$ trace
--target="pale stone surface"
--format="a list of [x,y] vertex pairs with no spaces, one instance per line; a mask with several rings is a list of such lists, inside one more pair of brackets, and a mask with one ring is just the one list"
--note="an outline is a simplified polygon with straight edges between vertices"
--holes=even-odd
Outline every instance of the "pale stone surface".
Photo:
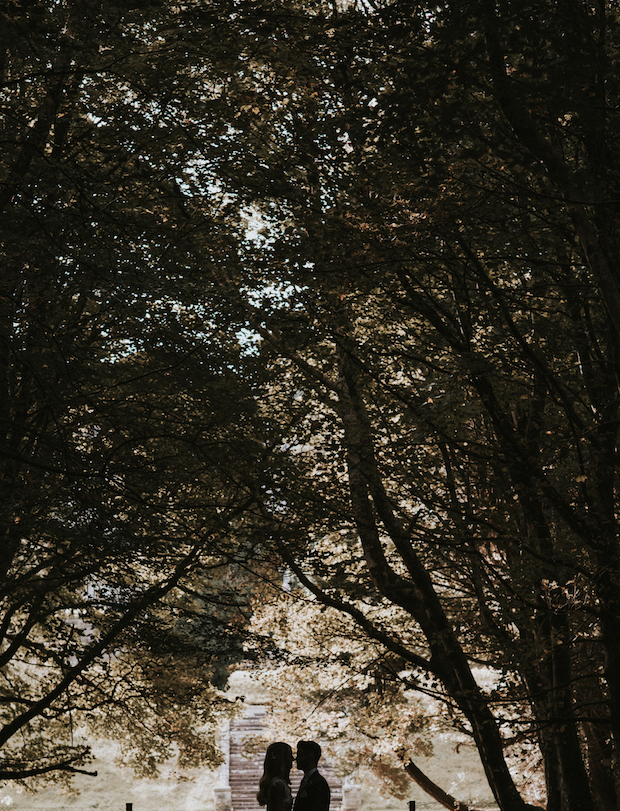
[[362,802],[361,786],[353,784],[345,785],[343,787],[343,798],[342,811],[360,811]]
[[213,789],[215,811],[231,811],[232,803],[232,795],[230,787],[217,787]]

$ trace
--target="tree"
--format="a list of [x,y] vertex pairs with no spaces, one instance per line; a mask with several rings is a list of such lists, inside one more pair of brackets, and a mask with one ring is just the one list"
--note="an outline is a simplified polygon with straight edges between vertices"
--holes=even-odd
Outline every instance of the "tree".
[[[473,4],[433,6],[397,2],[334,10],[316,6],[303,17],[270,17],[246,74],[256,87],[255,108],[238,122],[236,165],[243,165],[270,240],[246,246],[224,292],[245,313],[272,374],[265,400],[282,436],[262,508],[274,523],[273,542],[300,582],[316,599],[351,616],[363,631],[420,676],[440,681],[455,713],[473,736],[500,809],[525,808],[503,753],[509,744],[536,739],[545,765],[549,809],[614,808],[617,804],[618,547],[616,522],[617,324],[615,299],[617,151],[615,4]],[[396,606],[424,638],[424,646],[402,635],[403,622],[385,625],[374,618],[373,605]],[[471,663],[484,664],[499,674],[494,690],[481,689]],[[348,538],[348,554],[335,554],[331,542],[335,531]],[[262,133],[260,161],[254,151],[256,129]]]
[[240,564],[252,550],[245,526],[251,524],[252,461],[264,453],[254,431],[252,388],[239,372],[244,350],[237,335],[221,331],[217,308],[210,305],[201,255],[209,251],[214,268],[227,251],[222,196],[212,184],[196,137],[222,125],[205,114],[217,72],[204,69],[221,43],[214,19],[165,3],[101,4],[26,2],[2,6],[2,157],[0,161],[3,260],[0,287],[1,506],[0,583],[1,596],[0,779],[68,776],[88,764],[89,748],[73,743],[72,729],[82,724],[124,737],[141,771],[155,770],[158,760],[178,746],[181,762],[218,763],[212,730],[233,709],[212,685],[221,685],[227,663],[237,658],[246,620],[247,589]]
[[[618,551],[615,508],[617,393],[617,80],[616,3],[460,3],[360,2],[274,2],[143,4],[130,7],[27,4],[5,10],[3,208],[7,258],[2,301],[6,308],[6,400],[12,409],[5,441],[6,533],[11,566],[21,566],[20,547],[50,597],[62,570],[70,599],[88,598],[84,630],[96,626],[99,636],[75,666],[66,625],[44,609],[61,676],[44,695],[54,701],[113,642],[151,603],[193,577],[256,557],[260,575],[278,555],[315,599],[351,617],[364,633],[400,662],[412,688],[433,679],[479,751],[490,785],[502,811],[527,808],[508,766],[507,748],[536,739],[545,765],[549,811],[615,808],[618,776]],[[9,651],[28,637],[32,655],[43,648],[29,625],[39,616],[35,588],[16,627],[8,604]],[[472,665],[490,667],[498,676],[492,691],[477,683]],[[7,721],[8,734],[27,718],[20,710]],[[346,541],[346,552],[333,549],[334,531]],[[88,550],[82,572],[74,550]],[[148,580],[155,559],[161,578]]]

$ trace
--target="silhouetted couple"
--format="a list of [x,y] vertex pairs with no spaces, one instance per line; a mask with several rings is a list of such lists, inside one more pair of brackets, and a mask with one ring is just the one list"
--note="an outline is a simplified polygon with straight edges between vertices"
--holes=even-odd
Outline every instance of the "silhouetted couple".
[[293,763],[293,752],[289,745],[281,742],[273,743],[268,747],[265,757],[263,774],[260,780],[257,799],[260,806],[267,806],[267,811],[329,811],[330,799],[330,790],[326,780],[318,771],[317,767],[321,754],[320,745],[313,741],[300,741],[297,746],[296,761],[298,769],[303,771],[304,775],[294,801],[290,786],[290,773]]

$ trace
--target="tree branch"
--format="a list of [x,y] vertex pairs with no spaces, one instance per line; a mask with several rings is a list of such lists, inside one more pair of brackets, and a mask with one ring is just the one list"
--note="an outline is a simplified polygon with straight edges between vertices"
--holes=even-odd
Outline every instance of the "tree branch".
[[413,779],[415,783],[440,804],[450,811],[470,811],[467,805],[458,801],[442,789],[426,775],[410,759],[404,766],[406,773]]
[[534,157],[544,165],[551,180],[557,188],[572,219],[587,261],[596,279],[610,318],[616,330],[620,335],[620,290],[617,280],[601,247],[596,228],[586,210],[586,201],[573,173],[563,158],[538,129],[531,115],[518,98],[517,92],[507,73],[505,59],[497,29],[497,20],[494,1],[486,0],[482,17],[489,65],[491,69],[491,82],[496,101],[511,126],[518,141],[529,150]]
[[69,765],[71,761],[58,764],[51,764],[47,766],[22,770],[4,770],[0,769],[0,780],[19,780],[38,776],[55,771],[62,771],[77,774],[81,774],[94,777],[98,775],[98,771],[90,771],[82,769]]

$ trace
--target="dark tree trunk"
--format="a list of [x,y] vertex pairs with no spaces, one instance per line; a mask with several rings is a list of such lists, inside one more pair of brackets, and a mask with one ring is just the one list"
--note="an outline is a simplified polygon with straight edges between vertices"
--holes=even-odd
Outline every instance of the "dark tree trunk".
[[613,756],[608,725],[591,722],[586,722],[583,727],[587,750],[588,765],[595,802],[598,811],[617,811],[618,803],[611,766]]

